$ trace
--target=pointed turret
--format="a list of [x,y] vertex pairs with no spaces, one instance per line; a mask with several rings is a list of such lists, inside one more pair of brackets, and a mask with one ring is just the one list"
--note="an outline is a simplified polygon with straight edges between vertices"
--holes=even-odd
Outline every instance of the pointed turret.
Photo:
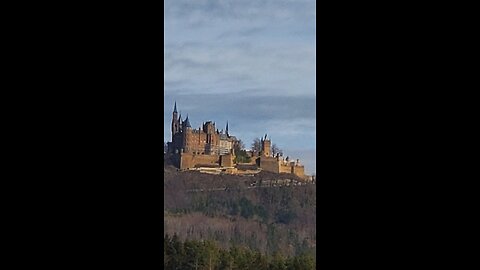
[[185,121],[185,127],[187,127],[191,128],[191,125],[190,124],[188,114]]
[[183,131],[183,124],[182,126],[183,121],[182,119],[181,112],[179,112],[178,125],[178,131],[181,132]]
[[176,102],[175,100],[174,111],[172,112],[176,113],[177,111],[177,107]]

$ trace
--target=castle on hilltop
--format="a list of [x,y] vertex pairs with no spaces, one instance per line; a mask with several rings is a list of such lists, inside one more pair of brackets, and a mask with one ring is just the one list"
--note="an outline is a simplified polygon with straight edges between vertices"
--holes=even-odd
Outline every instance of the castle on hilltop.
[[288,157],[286,159],[278,154],[274,157],[271,153],[271,141],[266,137],[261,139],[261,150],[257,153],[250,152],[251,159],[251,163],[235,163],[235,156],[239,153],[235,153],[235,149],[239,149],[239,140],[234,136],[229,133],[229,127],[227,121],[225,130],[218,130],[215,123],[211,121],[204,122],[198,129],[192,129],[188,115],[183,121],[181,114],[179,115],[177,111],[177,105],[175,101],[172,117],[171,128],[171,142],[167,142],[167,151],[166,155],[173,163],[178,168],[182,170],[196,169],[206,171],[212,171],[235,174],[246,174],[258,172],[261,170],[277,173],[291,173],[305,179],[304,166],[300,164],[298,158],[295,162],[291,162]]

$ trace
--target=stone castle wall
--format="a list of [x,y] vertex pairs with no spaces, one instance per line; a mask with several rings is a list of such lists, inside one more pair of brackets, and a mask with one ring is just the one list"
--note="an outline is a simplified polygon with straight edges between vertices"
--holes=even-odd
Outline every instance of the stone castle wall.
[[233,167],[234,165],[233,159],[233,155],[231,154],[228,154],[220,156],[220,166],[225,167]]
[[303,178],[305,177],[304,170],[304,166],[295,164],[295,162],[284,163],[284,162],[272,157],[266,157],[262,156],[257,159],[257,163],[259,167],[263,170],[276,173],[291,173]]
[[219,156],[217,155],[195,155],[188,153],[182,153],[180,159],[180,169],[184,169],[193,168],[198,165],[219,165]]
[[293,173],[298,176],[302,178],[306,177],[305,176],[304,166],[302,165],[300,166],[293,166],[292,169],[292,173]]
[[292,173],[292,167],[288,164],[280,164],[279,167],[279,172],[282,173]]
[[277,173],[279,173],[279,164],[276,158],[270,157],[265,157],[263,156],[259,158],[259,162],[258,164],[261,169],[267,171]]
[[210,134],[206,133],[201,130],[193,130],[185,132],[185,152],[191,153],[204,154],[208,154],[215,151],[217,147],[219,147],[220,143],[220,139],[218,134],[214,133]]

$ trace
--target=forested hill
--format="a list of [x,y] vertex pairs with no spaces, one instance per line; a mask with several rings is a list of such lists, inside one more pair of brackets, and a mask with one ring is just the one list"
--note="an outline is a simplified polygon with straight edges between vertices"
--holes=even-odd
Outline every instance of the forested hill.
[[195,172],[179,172],[173,167],[165,166],[164,177],[164,234],[169,236],[178,235],[179,241],[192,240],[210,240],[220,247],[226,249],[233,247],[246,247],[253,251],[258,251],[266,255],[280,254],[284,256],[299,256],[303,254],[314,254],[316,239],[316,193],[314,184],[284,186],[278,183],[290,183],[297,178],[293,175],[285,174],[261,173],[253,177],[229,175],[212,175]]

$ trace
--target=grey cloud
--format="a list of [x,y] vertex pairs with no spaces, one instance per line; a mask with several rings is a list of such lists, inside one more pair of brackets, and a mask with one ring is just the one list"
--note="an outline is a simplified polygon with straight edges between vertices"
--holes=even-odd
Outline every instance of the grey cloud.
[[228,1],[216,0],[198,0],[194,1],[188,0],[165,0],[165,15],[175,17],[191,17],[197,15],[201,15],[208,14],[208,18],[231,18],[229,19],[245,18],[249,19],[261,17],[265,17],[269,19],[288,19],[295,16],[302,15],[305,17],[310,17],[315,16],[315,1],[305,1],[297,0],[293,1],[271,0],[267,1],[255,0],[250,0],[238,1],[232,0]]
[[221,95],[209,94],[197,94],[179,95],[165,94],[165,100],[171,100],[171,106],[176,99],[180,109],[182,103],[193,108],[195,114],[206,116],[212,116],[216,115],[220,112],[245,120],[249,120],[261,117],[264,119],[285,119],[290,120],[298,118],[308,118],[314,120],[316,116],[315,108],[316,104],[315,97],[311,96],[294,96],[290,97],[284,96],[251,96],[241,92]]
[[[305,76],[315,77],[315,51],[313,47],[305,46],[281,46],[277,49],[253,47],[241,43],[234,45],[208,49],[179,46],[173,46],[165,54],[165,79],[170,80],[177,80],[181,78],[192,81],[191,85],[199,86],[194,82],[202,81],[206,88],[215,87],[231,87],[233,83],[237,84],[239,78],[244,79],[239,87],[249,88],[261,85],[270,85],[275,87],[277,92],[291,92],[295,85],[299,86],[297,90],[310,92],[314,91],[311,84],[307,86]],[[167,89],[167,91],[174,91],[177,89]],[[198,89],[203,92],[207,89]],[[222,83],[231,82],[226,85]]]
[[246,38],[263,33],[264,29],[259,27],[254,27],[245,30],[231,31],[226,31],[220,34],[217,38],[219,39],[232,38],[230,37],[237,38]]
[[[282,148],[295,149],[314,149],[316,132],[315,119],[315,68],[316,60],[315,37],[315,0],[269,0],[265,1],[257,0],[231,1],[223,0],[165,0],[165,31],[164,64],[165,110],[164,114],[165,140],[169,139],[172,106],[175,99],[184,117],[188,113],[193,126],[198,127],[202,121],[213,120],[221,130],[229,120],[231,131],[242,139],[248,145],[253,138],[261,136],[266,132],[272,135],[272,140]],[[307,155],[306,150],[298,150]]]

